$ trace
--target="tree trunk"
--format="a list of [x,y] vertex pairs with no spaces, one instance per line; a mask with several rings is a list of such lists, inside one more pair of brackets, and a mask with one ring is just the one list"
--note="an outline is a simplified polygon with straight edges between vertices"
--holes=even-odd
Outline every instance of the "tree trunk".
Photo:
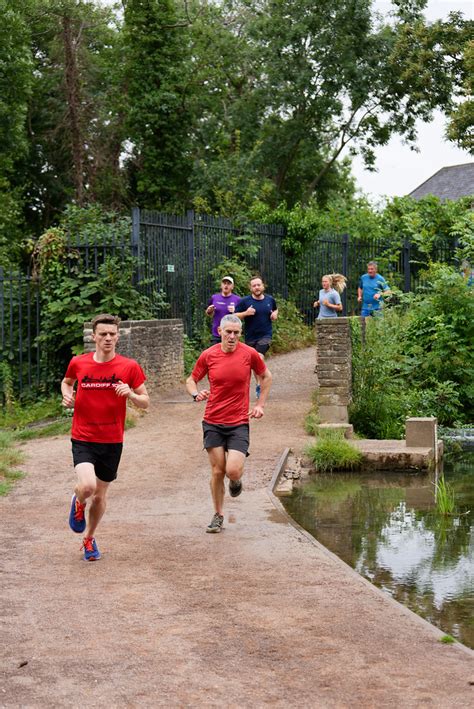
[[62,16],[62,31],[65,60],[65,85],[71,143],[73,168],[73,179],[75,190],[75,199],[81,207],[84,200],[84,148],[81,124],[80,80],[77,56],[78,41],[73,37],[73,24],[71,18],[67,16]]

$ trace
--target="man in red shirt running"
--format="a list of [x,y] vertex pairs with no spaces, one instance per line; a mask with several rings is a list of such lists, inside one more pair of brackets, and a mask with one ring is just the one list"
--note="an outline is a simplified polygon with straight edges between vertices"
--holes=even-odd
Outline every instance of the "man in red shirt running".
[[[245,458],[248,454],[249,438],[249,418],[261,419],[264,414],[264,408],[271,384],[271,374],[257,351],[239,341],[242,331],[242,321],[235,315],[227,315],[222,318],[219,329],[221,343],[211,346],[200,355],[191,374],[186,381],[186,389],[195,401],[207,401],[203,423],[204,445],[207,451],[211,467],[211,491],[215,513],[206,531],[212,533],[219,533],[223,525],[223,508],[225,491],[224,480],[227,475],[229,479],[229,492],[232,497],[237,497],[242,492],[242,478]],[[252,371],[261,378],[261,395],[255,405],[249,411],[249,388]],[[207,375],[211,390],[203,389],[198,391],[197,384]]]
[[[69,517],[70,528],[77,533],[84,533],[83,546],[85,560],[92,561],[100,558],[94,534],[106,508],[106,497],[110,482],[116,478],[122,450],[127,398],[143,410],[149,406],[149,397],[144,383],[146,378],[141,368],[135,360],[124,357],[115,351],[119,335],[119,317],[103,313],[93,319],[92,324],[95,351],[72,358],[61,384],[62,402],[65,407],[74,407],[71,436],[73,458],[77,479]],[[87,524],[85,512],[89,498],[90,502]],[[73,387],[77,381],[77,393]]]

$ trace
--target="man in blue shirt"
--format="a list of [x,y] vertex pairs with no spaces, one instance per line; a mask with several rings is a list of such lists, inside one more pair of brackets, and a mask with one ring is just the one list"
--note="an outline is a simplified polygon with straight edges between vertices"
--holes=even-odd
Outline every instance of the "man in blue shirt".
[[383,295],[389,295],[390,291],[389,287],[385,279],[377,271],[378,267],[376,261],[372,261],[367,264],[367,273],[360,276],[358,291],[358,302],[362,302],[361,317],[367,317],[381,313],[381,307],[383,303]]
[[[278,318],[278,308],[275,300],[272,296],[264,294],[265,286],[260,276],[253,276],[250,281],[250,295],[242,298],[235,308],[235,313],[239,318],[245,322],[245,343],[256,350],[263,359],[270,346],[272,337],[272,323]],[[258,399],[260,392],[260,384],[257,376],[257,385],[256,394]]]

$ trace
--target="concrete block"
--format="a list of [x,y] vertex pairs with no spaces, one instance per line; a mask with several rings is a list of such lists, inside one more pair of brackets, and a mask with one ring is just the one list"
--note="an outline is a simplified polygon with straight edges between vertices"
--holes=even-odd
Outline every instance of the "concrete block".
[[281,478],[278,484],[273,493],[278,497],[290,496],[293,491],[293,479],[289,478]]
[[406,446],[414,448],[421,447],[429,448],[434,450],[437,436],[437,419],[434,417],[414,417],[406,419]]
[[323,424],[324,423],[348,423],[348,415],[347,406],[339,405],[323,405],[318,407],[318,414]]
[[331,405],[343,405],[348,406],[350,402],[349,395],[344,395],[332,394],[319,394],[317,400],[319,406],[324,405],[326,406]]

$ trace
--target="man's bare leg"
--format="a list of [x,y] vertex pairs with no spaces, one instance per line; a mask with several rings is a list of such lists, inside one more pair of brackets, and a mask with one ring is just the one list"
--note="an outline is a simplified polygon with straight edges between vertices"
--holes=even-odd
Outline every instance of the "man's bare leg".
[[222,516],[223,512],[224,497],[225,491],[224,480],[226,472],[226,455],[224,447],[215,447],[213,448],[208,448],[207,450],[211,467],[211,478],[210,482],[211,492],[214,508],[216,513]]
[[85,462],[76,465],[77,482],[74,491],[69,518],[69,524],[72,530],[76,533],[84,533],[86,525],[85,510],[87,500],[94,494],[96,487],[96,481],[95,470],[93,464],[89,462]]
[[240,481],[244,471],[244,466],[246,455],[240,451],[231,449],[227,452],[227,456],[225,468],[226,476],[232,481]]
[[106,509],[106,496],[110,484],[97,479],[96,480],[96,488],[92,498],[92,501],[90,506],[86,530],[85,531],[85,538],[94,537],[96,529],[104,514]]
[[97,480],[94,467],[92,463],[84,462],[75,466],[75,470],[77,475],[77,483],[74,491],[77,498],[81,504],[85,503],[89,497],[95,493]]

